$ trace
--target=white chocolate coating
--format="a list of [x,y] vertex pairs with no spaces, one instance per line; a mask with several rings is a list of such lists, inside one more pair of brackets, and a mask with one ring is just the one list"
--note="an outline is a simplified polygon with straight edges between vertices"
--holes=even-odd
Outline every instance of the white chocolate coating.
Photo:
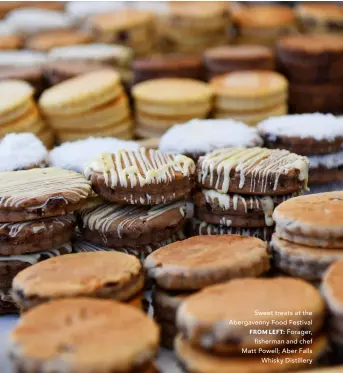
[[322,155],[314,155],[308,156],[308,157],[310,164],[310,169],[312,169],[320,167],[320,166],[325,167],[329,169],[334,169],[338,167],[343,166],[343,150],[339,152]]

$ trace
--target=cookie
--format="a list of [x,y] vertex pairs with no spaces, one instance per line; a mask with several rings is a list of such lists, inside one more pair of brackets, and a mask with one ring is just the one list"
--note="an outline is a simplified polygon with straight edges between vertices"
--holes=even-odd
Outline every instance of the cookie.
[[[309,156],[308,157],[310,164],[310,175],[309,177],[311,186],[320,183],[325,183],[343,180],[343,172],[342,168],[343,166],[343,151],[338,151],[340,152],[334,153],[324,154]],[[340,190],[340,188],[336,189],[331,190]],[[328,189],[323,191],[329,191]]]
[[95,71],[104,69],[107,66],[104,64],[99,62],[75,60],[66,61],[62,60],[47,62],[43,67],[43,71],[44,75],[50,86],[57,84],[80,75]]
[[232,120],[216,120],[210,119],[206,120],[194,119],[184,124],[175,125],[171,128],[160,138],[159,149],[164,152],[177,153],[182,153],[196,160],[201,156],[220,148],[234,147],[238,146],[247,147],[259,146],[262,145],[262,140],[255,129],[247,126],[243,123]]
[[120,77],[116,72],[110,69],[103,69],[73,78],[48,89],[44,92],[40,98],[39,103],[41,110],[47,115],[57,115],[59,116],[80,114],[102,105],[118,97],[122,91],[120,84]]
[[133,84],[135,84],[147,80],[166,77],[176,77],[196,79],[204,79],[204,70],[201,57],[197,56],[187,56],[180,54],[169,54],[165,56],[152,56],[144,58],[139,58],[133,61],[132,67],[134,75],[133,80]]
[[0,172],[23,170],[40,167],[44,167],[47,165],[48,157],[48,151],[40,140],[34,135],[30,133],[25,133],[17,134],[13,133],[7,135],[2,139],[0,141]]
[[[42,305],[25,314],[12,332],[10,339],[10,354],[14,369],[18,371],[27,372],[29,367],[36,371],[43,371],[52,368],[56,373],[69,372],[74,370],[95,371],[101,369],[105,372],[120,372],[127,373],[131,372],[150,373],[154,372],[152,365],[159,343],[159,333],[158,326],[141,311],[122,303],[106,300],[81,298],[59,300]],[[66,354],[70,355],[70,350],[79,352],[66,358]],[[123,348],[117,348],[113,352],[113,346],[122,344]],[[34,336],[28,331],[35,330]],[[63,368],[59,367],[63,359]],[[94,337],[83,337],[85,335]]]
[[286,75],[289,80],[299,83],[322,83],[343,78],[343,71],[342,67],[343,59],[343,41],[341,37],[334,35],[304,35],[298,34],[283,38],[278,41],[276,49],[277,57],[280,66],[280,70]]
[[[217,346],[241,348],[255,349],[259,347],[270,348],[277,343],[283,344],[296,343],[301,339],[311,339],[323,326],[325,315],[325,304],[318,290],[312,285],[303,280],[284,277],[259,279],[253,278],[235,279],[223,284],[210,286],[187,298],[179,307],[177,313],[177,326],[188,341],[195,345],[211,350]],[[252,327],[261,330],[273,330],[275,326],[284,332],[275,335],[258,333],[260,337],[256,341],[256,335],[249,333]],[[268,310],[272,312],[264,312],[259,324],[253,323],[257,316],[256,311]],[[307,310],[308,314],[296,314],[298,310]]]
[[222,193],[230,192],[243,194],[256,195],[279,195],[292,193],[300,191],[307,186],[308,172],[308,161],[306,157],[299,156],[284,150],[260,148],[255,147],[253,148],[240,148],[220,149],[199,158],[197,166],[197,180],[199,186],[208,189],[214,189]]
[[74,172],[55,168],[36,169],[13,172],[6,172],[0,173],[0,221],[5,222],[17,222],[67,214],[72,212],[81,207],[85,202],[91,191],[90,183],[80,175]]
[[73,142],[67,142],[53,149],[49,154],[49,162],[51,166],[75,171],[81,173],[85,164],[90,160],[102,153],[105,152],[115,151],[121,149],[133,150],[138,150],[139,146],[138,143],[131,141],[125,141],[110,137],[108,138],[90,138]]
[[66,242],[70,242],[73,231],[76,225],[76,220],[74,215],[64,215],[66,216],[54,217],[30,221],[15,223],[0,223],[0,238],[1,242],[0,257],[4,255],[19,255],[27,253],[53,249],[53,248],[61,245]]
[[28,49],[41,51],[46,52],[56,47],[74,45],[91,43],[93,40],[92,34],[82,31],[64,29],[66,30],[61,30],[56,30],[39,33],[36,35],[30,37],[25,43],[25,47]]
[[159,287],[171,290],[194,290],[201,289],[214,283],[218,283],[227,281],[237,277],[258,276],[269,269],[269,259],[266,248],[266,244],[262,241],[256,238],[231,235],[224,235],[220,236],[203,236],[193,237],[186,240],[174,243],[157,250],[148,256],[143,265],[147,271],[149,277],[154,279]]
[[21,48],[23,44],[23,40],[22,37],[15,35],[4,35],[0,34],[0,50],[16,50]]
[[46,54],[37,51],[21,50],[14,51],[0,51],[0,64],[1,68],[4,67],[9,67],[18,66],[22,67],[35,66],[40,66],[46,62],[47,62],[47,58]]
[[89,208],[81,209],[79,213],[80,222],[79,226],[83,235],[88,241],[108,247],[118,248],[125,247],[133,247],[161,242],[169,239],[182,228],[185,216],[185,202],[181,201],[167,204],[168,205],[158,205],[153,207],[105,203]]
[[272,216],[275,207],[290,198],[297,196],[297,193],[272,197],[270,196],[252,196],[237,194],[223,194],[211,189],[203,189],[197,191],[193,194],[193,198],[195,205],[195,216],[201,220],[211,224],[217,224],[230,227],[253,228],[259,228],[267,226],[273,226],[274,222]]
[[343,254],[340,250],[327,248],[321,249],[323,248],[305,246],[287,241],[278,237],[274,234],[271,241],[270,246],[273,259],[272,260],[274,266],[281,271],[293,277],[299,277],[311,281],[320,281],[329,266],[334,262],[343,258]]
[[11,294],[12,280],[18,273],[26,268],[46,259],[62,255],[71,253],[72,249],[71,245],[68,243],[62,243],[64,244],[47,251],[42,251],[34,253],[29,253],[18,255],[4,255],[0,255],[0,277],[1,281],[0,288],[0,314],[18,313],[18,309],[13,299]]
[[[308,155],[318,155],[338,152],[342,149],[343,137],[343,122],[339,120],[331,114],[326,114],[315,113],[311,114],[291,115],[269,118],[261,122],[258,126],[258,130],[264,141],[265,147],[276,149],[286,149],[297,154]],[[312,163],[310,160],[310,167],[312,167]]]
[[343,193],[339,191],[336,192],[320,193],[316,194],[296,197],[285,202],[280,205],[274,210],[273,217],[276,224],[276,233],[278,237],[302,245],[327,248],[343,248],[342,232],[341,228],[342,224],[342,211],[341,207],[343,198]]
[[258,238],[265,241],[270,241],[272,235],[274,231],[274,227],[250,228],[232,227],[225,225],[220,225],[207,223],[196,218],[193,218],[188,222],[187,227],[187,232],[189,236],[216,235],[239,235]]
[[214,76],[235,71],[244,70],[274,70],[275,64],[273,52],[270,48],[264,46],[254,45],[225,45],[206,50],[204,54],[204,61],[208,74],[209,78],[213,78]]
[[270,354],[264,359],[271,359],[263,361],[261,356],[256,355],[242,356],[222,356],[214,355],[203,349],[196,348],[183,338],[182,335],[178,335],[175,341],[175,350],[177,357],[186,372],[199,373],[209,373],[214,371],[218,373],[234,372],[239,373],[253,373],[278,372],[283,372],[295,369],[308,368],[309,364],[315,363],[326,351],[328,344],[327,338],[323,336],[316,338],[310,346],[310,351],[308,355],[302,348],[297,349],[291,348],[292,352]]
[[122,301],[126,301],[132,298],[142,290],[144,285],[144,274],[139,260],[133,256],[114,251],[100,251],[96,252],[85,252],[53,258],[37,264],[19,273],[13,280],[13,297],[20,308],[26,310],[36,306],[41,303],[62,298],[78,297],[83,296],[116,299]]
[[105,199],[115,202],[144,205],[149,205],[169,202],[183,197],[190,192],[193,186],[193,177],[195,170],[194,162],[189,158],[182,155],[173,155],[150,149],[141,148],[137,151],[118,151],[112,154],[108,153],[104,153],[87,164],[84,169],[84,174],[86,178],[92,182],[93,190]]

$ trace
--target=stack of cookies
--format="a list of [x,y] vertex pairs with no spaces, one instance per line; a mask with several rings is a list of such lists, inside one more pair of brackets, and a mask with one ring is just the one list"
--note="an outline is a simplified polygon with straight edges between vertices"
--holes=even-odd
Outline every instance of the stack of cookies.
[[135,101],[136,123],[136,134],[141,137],[159,137],[169,128],[175,124],[182,123],[194,118],[206,118],[210,113],[212,106],[212,91],[208,84],[200,81],[184,78],[160,78],[139,83],[134,86],[132,93]]
[[331,263],[339,259],[343,259],[343,238],[342,229],[343,225],[342,208],[343,192],[328,192],[304,196],[300,196],[285,202],[276,208],[273,215],[276,225],[275,231],[271,243],[271,250],[273,258],[273,264],[275,268],[282,272],[295,277],[300,277],[310,281],[317,282],[321,280],[323,275]]
[[251,44],[264,45],[273,47],[279,38],[296,32],[296,17],[293,11],[289,6],[277,5],[245,5],[237,4],[237,6],[233,7],[233,19],[236,29],[236,33],[237,35],[235,41],[238,44]]
[[91,191],[90,183],[77,173],[53,168],[38,168],[30,170],[0,173],[0,239],[1,243],[0,256],[1,291],[0,306],[0,313],[16,312],[16,308],[13,303],[10,293],[12,280],[18,272],[31,265],[48,258],[72,252],[70,241],[77,221],[72,213],[84,204]]
[[256,237],[269,241],[274,230],[274,222],[272,216],[274,207],[306,189],[308,176],[308,159],[285,150],[273,150],[255,147],[253,148],[234,148],[220,149],[199,158],[197,165],[197,183],[199,190],[194,193],[195,217],[190,223],[189,235],[200,235],[237,234]]
[[6,134],[11,133],[31,132],[37,136],[44,143],[46,147],[50,148],[53,144],[54,140],[51,130],[47,127],[42,118],[37,107],[33,97],[34,93],[33,87],[25,81],[13,80],[4,80],[0,82],[0,95],[1,99],[0,106],[0,138],[4,137]]
[[200,54],[206,49],[211,47],[228,44],[229,38],[229,30],[231,23],[228,3],[218,1],[192,2],[188,1],[186,2],[170,2],[168,11],[161,22],[160,30],[161,36],[161,47],[163,51],[189,54]]
[[28,371],[28,366],[31,371],[49,371],[59,373],[71,369],[77,372],[90,372],[153,373],[158,373],[153,362],[159,346],[159,330],[157,325],[141,311],[122,303],[111,300],[80,297],[78,298],[57,300],[39,306],[24,315],[11,333],[10,342],[10,356],[12,363],[13,371]]
[[109,12],[92,16],[89,20],[90,27],[97,41],[101,43],[109,43],[120,44],[132,48],[137,56],[144,56],[149,55],[155,52],[157,44],[156,35],[156,21],[155,16],[153,13],[141,10],[133,9],[123,9],[115,12]]
[[190,296],[182,303],[177,312],[177,325],[179,333],[175,341],[176,355],[187,372],[198,373],[227,372],[285,372],[308,368],[311,364],[315,365],[327,353],[328,341],[321,331],[325,318],[325,304],[318,290],[312,285],[300,279],[282,278],[263,279],[249,278],[245,279],[235,279],[223,284],[210,286]]
[[208,79],[212,79],[214,76],[226,73],[243,70],[274,70],[274,55],[272,49],[268,47],[259,45],[234,45],[230,46],[223,46],[207,49],[204,53],[204,61],[207,72]]
[[32,133],[12,133],[7,135],[2,139],[0,139],[0,172],[23,170],[42,167],[46,167],[48,163],[48,151],[42,142]]
[[47,121],[55,131],[60,142],[71,141],[87,138],[92,136],[99,137],[106,137],[111,136],[126,139],[132,138],[132,123],[130,110],[127,97],[120,82],[120,76],[113,69],[103,69],[76,77],[65,81],[54,86],[46,90],[40,98],[39,103],[41,109]]
[[79,228],[85,239],[91,243],[121,251],[125,248],[129,248],[129,252],[141,258],[151,251],[174,239],[180,239],[186,216],[186,206],[185,199],[194,186],[195,163],[187,156],[165,154],[155,150],[148,150],[141,148],[135,151],[119,150],[114,153],[104,153],[89,162],[84,169],[84,176],[91,181],[93,189],[103,200],[95,200],[87,206],[79,211]]
[[216,118],[229,118],[244,122],[249,125],[255,125],[262,120],[272,116],[282,115],[287,113],[288,84],[286,79],[282,75],[272,71],[253,70],[251,71],[238,71],[217,76],[210,81],[210,85],[213,90],[215,97],[213,116]]
[[193,293],[211,285],[224,282],[241,277],[258,277],[269,270],[269,259],[266,243],[256,238],[233,235],[222,236],[193,237],[186,240],[168,245],[154,252],[148,256],[144,263],[148,276],[156,282],[152,295],[154,312],[154,316],[161,328],[161,342],[164,347],[172,348],[177,331],[176,324],[176,313],[181,303]]
[[337,34],[342,35],[343,29],[343,10],[341,4],[333,2],[302,2],[297,4],[295,10],[298,20],[300,24],[300,29],[305,33],[312,33],[316,34],[321,33],[333,33]]
[[[325,188],[328,192],[332,183],[343,181],[343,121],[330,114],[316,114],[304,114],[292,115],[270,118],[262,122],[258,125],[258,129],[262,137],[267,148],[276,149],[286,149],[292,152],[303,155],[308,157],[310,163],[309,176],[309,184],[311,189]],[[337,188],[337,184],[332,187]]]
[[290,36],[280,40],[277,45],[277,58],[280,69],[290,81],[289,100],[290,111],[296,113],[311,113],[315,112],[332,113],[340,113],[343,109],[343,86],[342,81],[343,75],[343,71],[341,67],[343,63],[343,37],[335,35],[324,35],[316,34],[314,35],[298,35]]

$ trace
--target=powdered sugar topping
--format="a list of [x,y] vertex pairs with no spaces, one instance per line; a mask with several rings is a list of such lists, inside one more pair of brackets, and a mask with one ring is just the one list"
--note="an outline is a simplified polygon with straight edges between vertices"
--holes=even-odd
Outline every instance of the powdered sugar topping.
[[256,129],[248,126],[241,122],[227,119],[207,120],[194,119],[184,124],[179,124],[172,127],[162,136],[159,147],[160,151],[166,151],[174,153],[180,153],[184,152],[189,153],[195,152],[200,153],[207,153],[219,148],[240,146],[245,147],[250,147],[262,145],[262,141]]
[[27,169],[33,167],[33,166],[38,167],[46,163],[48,156],[48,151],[40,140],[32,133],[12,133],[5,136],[0,142],[0,172],[12,171],[22,169]]

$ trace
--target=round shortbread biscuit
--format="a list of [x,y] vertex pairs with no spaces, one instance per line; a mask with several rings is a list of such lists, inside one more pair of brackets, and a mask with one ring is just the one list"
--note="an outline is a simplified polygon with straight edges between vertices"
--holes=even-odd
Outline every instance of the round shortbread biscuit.
[[323,248],[305,246],[281,239],[274,234],[271,241],[270,246],[272,257],[272,262],[275,267],[281,271],[293,277],[299,277],[311,281],[320,281],[329,266],[334,262],[343,258],[343,253],[341,250],[333,249],[321,249]]
[[0,105],[0,118],[7,115],[12,112],[18,110],[22,105],[27,106],[27,101],[31,100],[34,93],[33,87],[29,84],[23,81],[15,80],[4,80],[0,82],[0,98],[1,96]]
[[157,104],[164,105],[176,105],[180,104],[185,105],[190,105],[200,103],[206,104],[212,97],[212,90],[208,84],[200,81],[184,78],[160,78],[139,83],[134,86],[132,92],[134,99],[148,104],[151,103],[157,105]]
[[267,253],[267,244],[261,240],[256,238],[231,235],[223,235],[221,236],[203,236],[193,237],[179,242],[173,243],[157,250],[148,256],[143,265],[148,272],[148,276],[155,280],[161,288],[173,290],[194,290],[201,289],[212,284],[224,282],[239,277],[258,276],[269,270],[269,257]]
[[189,193],[193,186],[195,167],[193,160],[183,155],[174,155],[151,149],[140,148],[138,151],[128,151],[124,150],[113,153],[105,153],[89,162],[84,169],[84,174],[87,179],[91,180],[94,191],[106,199],[114,202],[145,205],[165,203],[182,198]]
[[343,192],[339,191],[335,192],[320,193],[309,195],[296,197],[285,202],[280,205],[274,210],[273,217],[276,224],[276,232],[277,236],[292,242],[302,244],[308,246],[334,248],[343,248],[343,234],[342,230],[343,222],[343,212],[342,208]]
[[176,354],[186,372],[199,373],[226,373],[230,372],[241,373],[250,373],[281,372],[308,367],[309,363],[318,360],[325,353],[328,346],[328,341],[326,337],[322,336],[314,339],[313,343],[309,345],[310,349],[309,355],[303,351],[291,349],[295,352],[282,354],[268,354],[267,358],[275,359],[276,363],[270,362],[263,362],[260,356],[253,355],[247,356],[220,356],[212,354],[205,350],[196,348],[182,338],[181,334],[176,337],[174,346]]
[[40,117],[38,109],[34,107],[22,116],[10,122],[7,122],[0,126],[0,136],[4,136],[6,134],[13,132],[31,132],[35,133],[39,132],[44,124]]
[[105,69],[78,76],[58,84],[46,90],[39,99],[39,104],[43,112],[47,115],[67,115],[86,112],[94,108],[102,105],[114,99],[120,95],[122,91],[120,83],[120,76],[113,70]]
[[68,214],[81,207],[86,201],[91,191],[91,184],[80,175],[74,172],[55,168],[38,168],[29,170],[12,172],[0,172],[0,222],[15,222],[39,219],[43,217],[48,217]]
[[0,115],[0,126],[5,125],[6,123],[14,121],[22,117],[35,110],[36,106],[35,102],[34,102],[33,98],[29,98],[29,99],[25,101],[19,106],[12,109],[3,114]]
[[37,264],[19,273],[13,280],[13,297],[20,308],[26,310],[48,301],[64,298],[70,298],[84,296],[114,299],[124,301],[128,300],[132,298],[144,288],[144,274],[140,262],[136,257],[115,251],[98,251],[96,252],[87,252],[79,253],[53,258]]
[[[265,347],[270,348],[274,345],[271,341],[280,341],[284,343],[295,343],[301,339],[311,339],[322,328],[325,317],[325,304],[318,290],[312,285],[303,280],[284,277],[259,279],[254,278],[235,279],[223,284],[210,286],[187,298],[177,310],[177,325],[187,340],[194,344],[210,350],[218,346],[242,348],[252,348]],[[266,333],[268,334],[258,333],[258,339],[256,342],[256,335],[250,333],[251,327],[260,330],[275,330],[275,325],[284,332],[278,334]],[[306,314],[302,313],[298,314],[298,310],[307,310]],[[260,324],[253,323],[258,319]]]
[[256,147],[252,148],[237,148],[220,149],[199,158],[197,166],[197,178],[198,186],[207,189],[214,189],[222,193],[226,193],[230,192],[243,194],[256,195],[280,195],[298,192],[307,187],[308,173],[308,158],[284,150],[260,148]]
[[[26,313],[12,332],[10,339],[11,358],[16,370],[25,372],[28,366],[35,371],[45,371],[52,369],[56,372],[66,371],[101,372],[121,372],[138,371],[144,373],[153,373],[149,369],[158,349],[159,341],[159,327],[141,311],[131,306],[114,301],[84,298],[77,299],[64,299],[44,304]],[[60,369],[62,360],[63,369]],[[118,346],[113,350],[113,345]],[[34,330],[33,334],[28,330]]]
[[36,136],[31,133],[19,133],[21,134],[12,133],[7,135],[2,139],[0,141],[0,172],[23,170],[39,167],[43,167],[47,165],[48,157],[48,151],[40,140]]

